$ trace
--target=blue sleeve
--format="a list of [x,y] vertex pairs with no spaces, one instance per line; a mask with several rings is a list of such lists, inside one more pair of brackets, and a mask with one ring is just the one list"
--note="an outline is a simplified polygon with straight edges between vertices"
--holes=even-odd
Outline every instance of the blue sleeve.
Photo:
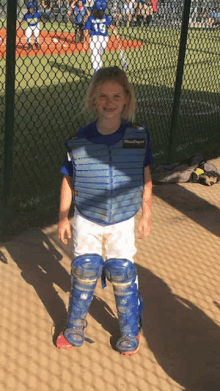
[[106,18],[106,26],[108,27],[112,25],[113,24],[111,20],[107,15]]
[[147,144],[145,152],[144,165],[144,167],[146,167],[152,164],[154,164],[154,159],[151,149],[151,142],[149,133],[147,130],[147,136],[148,134],[147,140]]
[[26,21],[27,18],[27,14],[26,14],[23,16],[23,20]]
[[61,173],[68,176],[73,177],[73,169],[72,162],[68,160],[67,156],[66,156],[62,165],[60,172]]
[[85,30],[91,30],[91,24],[90,17],[86,22],[83,28]]

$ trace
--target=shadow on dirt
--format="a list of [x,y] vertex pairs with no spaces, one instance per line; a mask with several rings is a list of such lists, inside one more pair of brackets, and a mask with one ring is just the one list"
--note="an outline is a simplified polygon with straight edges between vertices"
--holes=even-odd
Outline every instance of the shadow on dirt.
[[[220,333],[219,326],[201,310],[191,302],[172,293],[170,287],[160,278],[147,269],[137,265],[139,280],[139,284],[141,292],[144,298],[145,312],[143,323],[143,334],[146,338],[147,344],[159,364],[167,374],[187,391],[219,391],[220,385]],[[20,236],[5,247],[21,271],[21,275],[27,283],[32,285],[47,311],[55,324],[54,340],[65,325],[67,313],[65,304],[54,287],[56,285],[69,295],[70,283],[70,275],[60,263],[62,255],[43,232],[30,231],[25,235]],[[114,350],[116,341],[119,336],[119,327],[117,318],[109,306],[96,294],[90,309],[91,316],[110,334],[110,342]],[[219,307],[218,298],[214,298],[210,305]],[[3,253],[0,258],[3,263],[8,263]]]

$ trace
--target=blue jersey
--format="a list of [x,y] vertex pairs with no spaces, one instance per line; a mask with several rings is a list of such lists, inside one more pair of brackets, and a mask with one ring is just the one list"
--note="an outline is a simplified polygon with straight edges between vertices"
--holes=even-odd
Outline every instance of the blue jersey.
[[82,22],[83,17],[87,16],[87,8],[85,6],[81,8],[81,11],[77,6],[73,9],[73,13],[75,16],[75,23],[77,24],[81,24]]
[[108,36],[107,27],[111,26],[112,25],[112,21],[111,20],[108,16],[105,15],[104,14],[103,19],[99,19],[91,15],[87,21],[84,27],[85,30],[89,30],[90,37],[91,36],[97,35],[100,36]]
[[27,22],[28,24],[28,26],[36,26],[39,22],[41,18],[41,15],[36,11],[34,11],[33,14],[27,13],[24,15],[23,20]]
[[[96,126],[96,121],[83,128],[79,129],[76,135],[78,139],[85,138],[97,144],[103,144],[109,146],[113,145],[119,142],[124,136],[126,129],[131,125],[128,123],[122,122],[118,130],[112,134],[106,136],[99,133]],[[148,139],[147,137],[147,145],[145,150],[144,167],[146,167],[154,163],[154,158],[151,149],[150,140],[150,136],[147,130]],[[65,175],[73,177],[73,169],[72,162],[66,157],[62,165],[60,172]]]
[[211,15],[210,13],[210,18],[216,19],[220,19],[220,12],[216,12],[216,10],[212,10]]

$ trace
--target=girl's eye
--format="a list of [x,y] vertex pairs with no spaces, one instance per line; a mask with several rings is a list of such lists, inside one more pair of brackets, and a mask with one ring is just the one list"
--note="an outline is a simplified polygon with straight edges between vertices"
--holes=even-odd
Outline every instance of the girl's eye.
[[120,95],[114,95],[115,100],[116,99],[119,99],[120,97]]

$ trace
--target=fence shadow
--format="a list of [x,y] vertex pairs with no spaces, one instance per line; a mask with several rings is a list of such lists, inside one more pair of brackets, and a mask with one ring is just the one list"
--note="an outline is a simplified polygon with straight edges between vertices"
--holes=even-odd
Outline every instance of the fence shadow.
[[218,391],[220,387],[220,330],[218,325],[200,309],[191,302],[177,295],[173,294],[170,288],[164,281],[149,270],[142,267],[138,266],[140,289],[144,298],[145,314],[143,324],[143,332],[149,348],[164,371],[187,391]]
[[[170,288],[164,281],[149,270],[141,266],[137,265],[140,289],[144,299],[145,309],[143,324],[143,334],[146,339],[148,347],[154,355],[158,363],[169,376],[187,391],[218,391],[220,386],[220,333],[219,326],[199,308],[190,301],[173,293]],[[54,323],[55,327],[54,340],[65,325],[67,316],[65,304],[54,287],[54,283],[68,295],[70,287],[70,275],[61,264],[62,254],[54,246],[47,236],[39,231],[30,231],[25,235],[20,236],[6,245],[7,250],[21,271],[21,276],[27,283],[32,285]],[[110,307],[102,298],[95,295],[90,310],[90,315],[109,333],[111,346],[115,350],[115,343],[119,335],[119,327],[117,318]],[[7,260],[2,253],[0,260],[6,264]],[[212,304],[219,308],[218,297]]]
[[[184,187],[180,185],[176,184],[165,184],[161,185],[157,185],[153,187],[153,194],[161,199],[179,211],[216,236],[220,236],[220,209],[214,205],[213,205],[204,199],[198,196]],[[219,187],[219,183],[215,186]]]
[[[62,255],[54,246],[45,234],[39,230],[30,230],[25,234],[16,238],[12,241],[8,242],[5,246],[8,252],[21,271],[21,276],[26,282],[28,284],[32,285],[54,324],[56,330],[60,330],[65,323],[67,314],[65,305],[55,288],[54,283],[65,292],[69,292],[70,288],[70,278],[69,274],[61,264]],[[2,253],[1,261],[5,263],[7,262]]]

